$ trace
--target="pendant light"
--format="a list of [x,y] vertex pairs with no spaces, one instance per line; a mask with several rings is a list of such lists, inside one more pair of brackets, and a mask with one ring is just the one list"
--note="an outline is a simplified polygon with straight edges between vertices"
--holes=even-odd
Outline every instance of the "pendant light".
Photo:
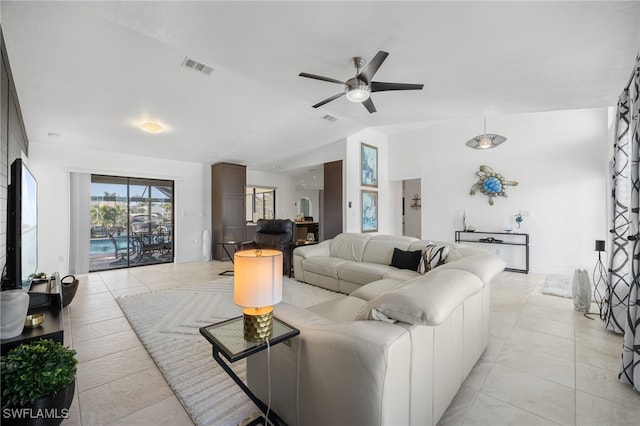
[[507,140],[506,137],[500,135],[494,134],[486,134],[486,115],[484,118],[484,134],[475,137],[466,142],[466,146],[475,149],[481,150],[494,148]]

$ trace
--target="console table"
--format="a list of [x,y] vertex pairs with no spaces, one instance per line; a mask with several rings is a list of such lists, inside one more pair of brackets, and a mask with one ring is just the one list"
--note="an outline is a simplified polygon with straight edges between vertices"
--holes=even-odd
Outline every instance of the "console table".
[[[213,358],[256,405],[268,419],[270,423],[277,426],[286,424],[281,418],[253,393],[220,356],[220,352],[231,363],[240,360],[258,352],[269,349],[269,347],[288,340],[300,334],[299,330],[274,317],[273,318],[273,333],[268,342],[249,342],[244,339],[243,328],[243,317],[238,317],[200,328],[200,332],[213,346]],[[250,425],[258,425],[255,421]]]
[[504,271],[518,272],[528,274],[529,270],[529,234],[523,233],[501,232],[466,231],[455,231],[455,243],[469,243],[492,244],[508,246],[516,246],[524,250],[525,262],[525,268],[518,268],[506,267]]

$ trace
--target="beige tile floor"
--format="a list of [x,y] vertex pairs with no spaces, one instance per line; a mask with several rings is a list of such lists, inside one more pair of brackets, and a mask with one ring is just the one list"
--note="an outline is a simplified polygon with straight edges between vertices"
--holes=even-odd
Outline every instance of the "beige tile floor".
[[[591,320],[574,311],[572,300],[540,294],[547,276],[536,274],[527,275],[504,272],[492,282],[492,315],[490,344],[440,421],[440,425],[640,425],[640,394],[616,380],[622,337],[605,331],[600,320]],[[77,296],[67,310],[70,323],[66,332],[67,343],[77,349],[79,361],[76,396],[66,425],[98,426],[103,425],[192,425],[190,419],[137,338],[115,301],[117,297],[179,286],[218,278],[218,273],[230,267],[230,263],[214,262],[167,264],[88,274],[82,277]]]

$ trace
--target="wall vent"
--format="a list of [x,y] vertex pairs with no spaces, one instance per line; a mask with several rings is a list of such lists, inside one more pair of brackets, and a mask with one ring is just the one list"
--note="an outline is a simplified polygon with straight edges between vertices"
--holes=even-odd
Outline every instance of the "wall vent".
[[184,66],[204,74],[210,76],[214,69],[213,68],[186,56],[182,64]]

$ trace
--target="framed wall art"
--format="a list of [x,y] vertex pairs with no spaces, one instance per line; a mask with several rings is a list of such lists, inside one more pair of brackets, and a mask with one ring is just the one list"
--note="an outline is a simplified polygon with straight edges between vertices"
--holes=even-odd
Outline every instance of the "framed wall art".
[[363,190],[361,192],[361,222],[362,232],[378,232],[378,195],[377,191]]
[[361,185],[363,186],[378,187],[378,148],[361,142]]

